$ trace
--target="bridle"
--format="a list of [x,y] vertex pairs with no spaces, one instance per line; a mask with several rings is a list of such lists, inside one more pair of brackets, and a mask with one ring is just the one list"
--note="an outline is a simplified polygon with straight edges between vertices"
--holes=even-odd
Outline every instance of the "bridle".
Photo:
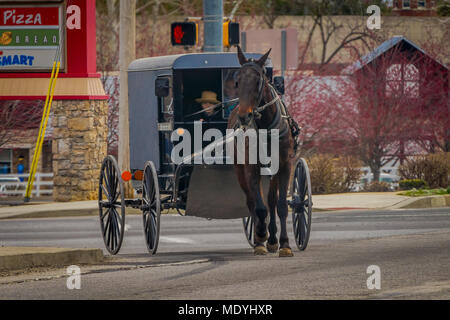
[[[244,68],[249,68],[257,72],[259,76],[259,84],[257,97],[257,101],[256,105],[259,106],[261,102],[263,94],[264,85],[266,81],[264,74],[265,72],[264,68],[257,64],[254,59],[249,59],[249,61],[241,66],[241,71],[243,67]],[[258,111],[263,111],[261,110],[255,110]]]
[[[265,69],[256,63],[254,59],[249,59],[249,61],[242,65],[241,69],[245,67],[250,68],[257,72],[259,76],[259,84],[258,88],[257,101],[256,105],[259,106],[252,110],[253,119],[260,119],[262,115],[261,114],[266,108],[276,103],[280,100],[280,97],[273,88],[267,81],[265,77]],[[272,100],[261,106],[261,102],[263,97],[264,84],[268,85],[274,97]],[[279,116],[278,111],[277,109],[277,116]]]

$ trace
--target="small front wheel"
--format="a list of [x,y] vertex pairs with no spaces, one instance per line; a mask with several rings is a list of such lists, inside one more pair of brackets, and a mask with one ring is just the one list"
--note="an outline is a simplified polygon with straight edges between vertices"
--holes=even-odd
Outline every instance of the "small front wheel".
[[146,243],[148,250],[151,254],[156,254],[159,242],[160,222],[160,217],[161,209],[158,179],[155,167],[152,161],[147,161],[143,172],[142,195],[141,209],[143,214],[143,218],[144,232]]

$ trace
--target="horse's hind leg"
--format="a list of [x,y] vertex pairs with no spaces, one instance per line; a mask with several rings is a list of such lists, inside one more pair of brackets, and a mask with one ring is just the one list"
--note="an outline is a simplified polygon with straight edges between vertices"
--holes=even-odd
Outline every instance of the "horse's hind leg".
[[289,245],[289,239],[287,233],[287,229],[286,222],[288,214],[287,195],[289,183],[290,168],[289,164],[285,164],[279,171],[279,197],[277,205],[277,211],[280,221],[280,246],[279,257],[289,257],[293,256],[292,250]]
[[269,228],[269,238],[267,244],[267,248],[269,252],[273,253],[277,252],[279,247],[278,242],[277,235],[276,237],[277,232],[276,217],[276,208],[278,197],[278,180],[275,176],[270,182],[268,197],[268,203],[270,215],[270,220],[268,230]]

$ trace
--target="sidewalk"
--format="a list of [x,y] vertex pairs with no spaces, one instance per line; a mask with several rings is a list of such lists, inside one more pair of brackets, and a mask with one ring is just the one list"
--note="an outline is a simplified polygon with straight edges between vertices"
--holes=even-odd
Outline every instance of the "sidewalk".
[[44,217],[73,216],[96,215],[98,214],[98,200],[93,200],[91,201],[63,202],[53,202],[41,204],[29,204],[17,206],[8,206],[0,207],[0,219],[11,218],[25,218]]
[[402,204],[412,198],[410,197],[396,195],[396,192],[371,192],[369,193],[353,193],[337,194],[317,195],[313,195],[313,208],[324,210],[334,210],[357,209],[385,209]]
[[[450,206],[450,195],[444,196],[412,197],[400,196],[393,192],[387,192],[383,193],[354,193],[319,195],[313,195],[313,208],[318,211],[350,210],[353,209],[390,209],[413,208],[422,208],[443,207]],[[6,206],[0,207],[0,219],[13,218],[29,218],[52,217],[98,215],[98,200],[91,201],[67,202],[55,202],[40,204],[31,204],[16,206]],[[139,213],[138,209],[127,208],[127,213]]]

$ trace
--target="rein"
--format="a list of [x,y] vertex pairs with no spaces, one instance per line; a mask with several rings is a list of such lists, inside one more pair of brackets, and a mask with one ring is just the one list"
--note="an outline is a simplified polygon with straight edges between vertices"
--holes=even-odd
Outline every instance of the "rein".
[[[212,110],[219,106],[223,106],[223,105],[231,102],[235,102],[239,101],[239,98],[235,98],[235,99],[228,100],[224,102],[221,102],[217,104],[211,106],[207,108],[201,110],[197,112],[195,112],[191,114],[186,115],[186,117],[188,117],[203,113],[206,111]],[[214,114],[215,114],[222,109],[218,109]]]

